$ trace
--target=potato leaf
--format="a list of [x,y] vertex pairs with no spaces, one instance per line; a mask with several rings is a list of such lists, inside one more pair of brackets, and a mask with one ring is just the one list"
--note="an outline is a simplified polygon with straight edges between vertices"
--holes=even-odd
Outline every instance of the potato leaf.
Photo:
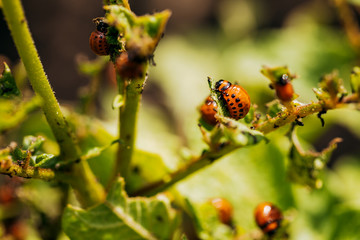
[[157,199],[156,197],[148,198],[129,198],[124,190],[124,181],[120,179],[114,183],[105,202],[92,208],[86,210],[69,205],[65,210],[63,218],[63,225],[64,231],[72,240],[81,239],[91,239],[95,240],[100,239],[170,239],[178,222],[178,216],[175,211],[170,206],[169,202],[163,199]]
[[321,151],[322,152],[317,152],[309,150],[304,150],[300,143],[295,131],[293,131],[291,139],[293,144],[292,148],[290,152],[290,159],[288,169],[288,175],[291,180],[297,183],[314,188],[321,188],[323,183],[320,177],[320,175],[330,157],[332,152],[336,149],[338,143],[342,141],[342,139],[338,138],[333,139],[329,144],[329,146]]

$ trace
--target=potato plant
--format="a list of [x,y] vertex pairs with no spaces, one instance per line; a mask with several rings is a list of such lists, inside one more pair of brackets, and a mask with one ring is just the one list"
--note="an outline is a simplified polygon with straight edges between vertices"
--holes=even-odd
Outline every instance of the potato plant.
[[[329,159],[343,139],[334,136],[321,150],[315,150],[307,136],[319,135],[320,129],[341,121],[354,129],[358,126],[360,103],[360,68],[354,65],[346,77],[350,81],[345,83],[336,70],[323,75],[317,85],[311,86],[316,98],[309,101],[303,99],[299,90],[302,79],[285,65],[263,66],[260,71],[262,78],[261,86],[252,87],[240,76],[236,79],[202,76],[202,89],[194,82],[186,82],[186,73],[173,68],[161,68],[172,73],[160,83],[167,95],[167,102],[172,102],[175,118],[185,126],[188,111],[195,111],[197,115],[185,137],[179,132],[165,129],[167,118],[152,109],[142,98],[152,80],[151,73],[156,61],[157,67],[167,64],[161,53],[157,56],[155,51],[162,43],[166,26],[171,16],[170,10],[138,16],[133,13],[127,0],[104,0],[105,16],[94,16],[94,30],[90,38],[90,47],[97,55],[105,55],[92,60],[78,61],[79,72],[89,77],[89,84],[80,97],[80,105],[76,108],[59,104],[38,55],[20,0],[1,0],[1,7],[21,60],[18,68],[10,69],[6,62],[0,80],[0,173],[5,176],[1,179],[0,196],[0,235],[5,239],[254,239],[299,239],[303,233],[313,239],[356,239],[360,216],[358,198],[352,178],[357,179],[360,172],[358,157],[339,167],[336,175],[330,170]],[[101,98],[101,90],[106,84],[111,86],[111,104],[104,100],[101,104],[111,113],[109,119],[100,119],[95,113],[97,98]],[[348,15],[342,19],[352,47],[358,50],[358,36],[353,30],[354,25]],[[188,104],[194,91],[196,96],[206,93],[194,106]],[[107,69],[114,74],[112,83],[104,82],[104,73]],[[341,17],[348,5],[342,2],[337,5]],[[259,96],[265,92],[270,97],[265,105]],[[190,143],[194,135],[197,139],[191,144],[179,144],[184,137]],[[333,112],[351,120],[326,116]],[[149,150],[144,144],[144,139],[155,146]],[[19,78],[21,65],[27,74]],[[161,72],[155,72],[156,78],[161,79]],[[188,96],[184,96],[184,84],[188,91]],[[234,46],[225,57],[236,51]],[[28,79],[31,87],[23,83]],[[305,87],[308,95],[312,90]],[[166,51],[173,52],[169,46]],[[182,94],[182,99],[175,98]]]

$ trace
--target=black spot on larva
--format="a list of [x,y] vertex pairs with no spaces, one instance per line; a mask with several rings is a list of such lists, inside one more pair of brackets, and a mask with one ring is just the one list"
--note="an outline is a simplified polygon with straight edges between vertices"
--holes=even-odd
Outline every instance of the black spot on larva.
[[232,102],[231,101],[230,106],[233,106],[235,104]]
[[102,40],[99,40],[99,43],[102,43]]
[[241,117],[244,115],[242,113],[238,115]]
[[236,111],[232,112],[235,114],[238,112]]
[[227,94],[226,92],[226,96],[229,96],[228,92]]
[[227,102],[231,101],[229,100],[231,99],[227,99]]
[[239,112],[243,112],[243,109],[240,109]]
[[236,102],[240,102],[240,99],[238,98],[235,99]]
[[232,98],[236,98],[234,97],[237,95],[233,94],[231,96]]
[[95,39],[99,37],[97,36],[95,36]]
[[232,107],[233,110],[237,109],[235,108],[237,107]]
[[238,107],[242,107],[243,106],[241,102],[239,105],[238,103]]
[[100,39],[104,38],[102,37],[104,36],[100,35]]

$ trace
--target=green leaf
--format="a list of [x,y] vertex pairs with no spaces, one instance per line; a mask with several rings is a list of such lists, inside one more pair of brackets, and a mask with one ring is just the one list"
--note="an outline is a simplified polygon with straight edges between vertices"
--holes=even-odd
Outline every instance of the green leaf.
[[16,127],[26,119],[27,119],[28,115],[35,110],[40,108],[41,104],[41,99],[37,97],[34,97],[28,101],[19,103],[17,101],[8,99],[1,99],[0,97],[0,132],[9,129]]
[[[166,10],[152,15],[137,16],[127,8],[120,5],[110,5],[103,7],[107,10],[106,19],[109,24],[117,29],[123,36],[122,41],[125,41],[125,45],[126,51],[132,51],[138,59],[151,57],[165,29],[166,24],[171,14],[170,10]],[[122,42],[118,41],[116,35],[116,39],[109,39],[110,42],[117,41],[119,46],[122,46]]]
[[119,140],[113,140],[109,145],[101,147],[94,147],[88,150],[85,154],[81,156],[81,160],[88,160],[92,158],[97,157],[106,150],[110,148],[113,144],[118,143],[121,141]]
[[295,129],[292,134],[291,138],[293,145],[290,151],[290,159],[288,169],[288,175],[290,179],[296,183],[308,186],[312,188],[321,188],[323,184],[321,177],[322,170],[325,168],[326,164],[330,157],[332,152],[336,149],[338,143],[342,141],[340,138],[335,138],[330,142],[328,147],[319,152],[308,150],[304,150],[298,138]]
[[78,66],[78,70],[83,74],[87,76],[92,77],[99,75],[104,69],[106,65],[108,62],[108,58],[104,57],[100,57],[93,60],[91,60],[84,58],[79,58],[77,62]]
[[284,106],[280,104],[281,103],[277,100],[275,100],[267,104],[266,105],[268,109],[267,110],[267,114],[271,117],[275,117],[277,116],[279,112],[284,111]]
[[291,81],[295,78],[296,78],[296,75],[290,73],[290,72],[287,66],[281,66],[279,67],[272,67],[274,68],[267,67],[263,67],[263,69],[261,69],[261,73],[270,80],[272,84],[276,84],[285,73],[288,77],[288,80]]
[[313,90],[315,93],[317,98],[324,103],[324,107],[330,109],[335,108],[337,103],[339,103],[340,99],[341,99],[348,94],[344,86],[342,79],[338,77],[338,73],[337,71],[333,71],[332,73],[324,75],[321,79],[319,83],[319,88]]
[[152,182],[159,180],[168,174],[169,172],[162,159],[158,154],[151,153],[140,150],[135,150],[132,160],[130,168],[131,172],[127,181],[127,191],[131,192],[144,187],[147,183]]
[[25,150],[27,150],[34,153],[34,152],[38,151],[44,142],[45,140],[45,138],[41,136],[37,136],[37,137],[29,135],[30,136],[25,136],[23,139],[23,144],[22,148]]
[[27,155],[27,151],[23,150],[19,147],[17,146],[11,153],[11,155],[13,159],[14,160],[18,161],[22,161],[26,159]]
[[178,217],[175,211],[170,207],[170,203],[164,199],[160,200],[154,197],[150,198],[129,198],[124,190],[124,181],[120,178],[114,184],[110,191],[106,200],[104,203],[87,210],[71,206],[68,206],[65,210],[63,218],[63,228],[65,233],[73,240],[80,239],[94,239],[92,240],[103,239],[170,239],[178,222]]
[[42,153],[44,154],[39,154],[31,157],[31,158],[33,161],[33,166],[37,167],[46,168],[54,168],[57,163],[58,163],[58,159],[55,155],[51,154]]
[[15,79],[14,78],[7,64],[4,61],[4,70],[1,76],[0,77],[0,97],[9,98],[13,96],[19,96],[20,94],[20,92],[16,85]]

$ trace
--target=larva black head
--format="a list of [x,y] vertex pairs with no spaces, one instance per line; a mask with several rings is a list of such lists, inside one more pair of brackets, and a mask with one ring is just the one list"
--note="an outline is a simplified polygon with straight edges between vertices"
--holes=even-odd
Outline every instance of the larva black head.
[[278,82],[280,85],[285,86],[289,81],[289,76],[286,74],[282,74]]
[[96,30],[103,33],[107,33],[107,30],[109,26],[108,24],[104,22],[104,18],[102,17],[97,17],[92,20],[95,24],[96,26]]
[[106,33],[109,26],[108,24],[102,21],[99,21],[96,27],[97,30],[101,32]]
[[215,89],[219,91],[224,91],[230,87],[231,85],[231,83],[226,80],[220,79],[222,80],[217,81],[215,85]]

